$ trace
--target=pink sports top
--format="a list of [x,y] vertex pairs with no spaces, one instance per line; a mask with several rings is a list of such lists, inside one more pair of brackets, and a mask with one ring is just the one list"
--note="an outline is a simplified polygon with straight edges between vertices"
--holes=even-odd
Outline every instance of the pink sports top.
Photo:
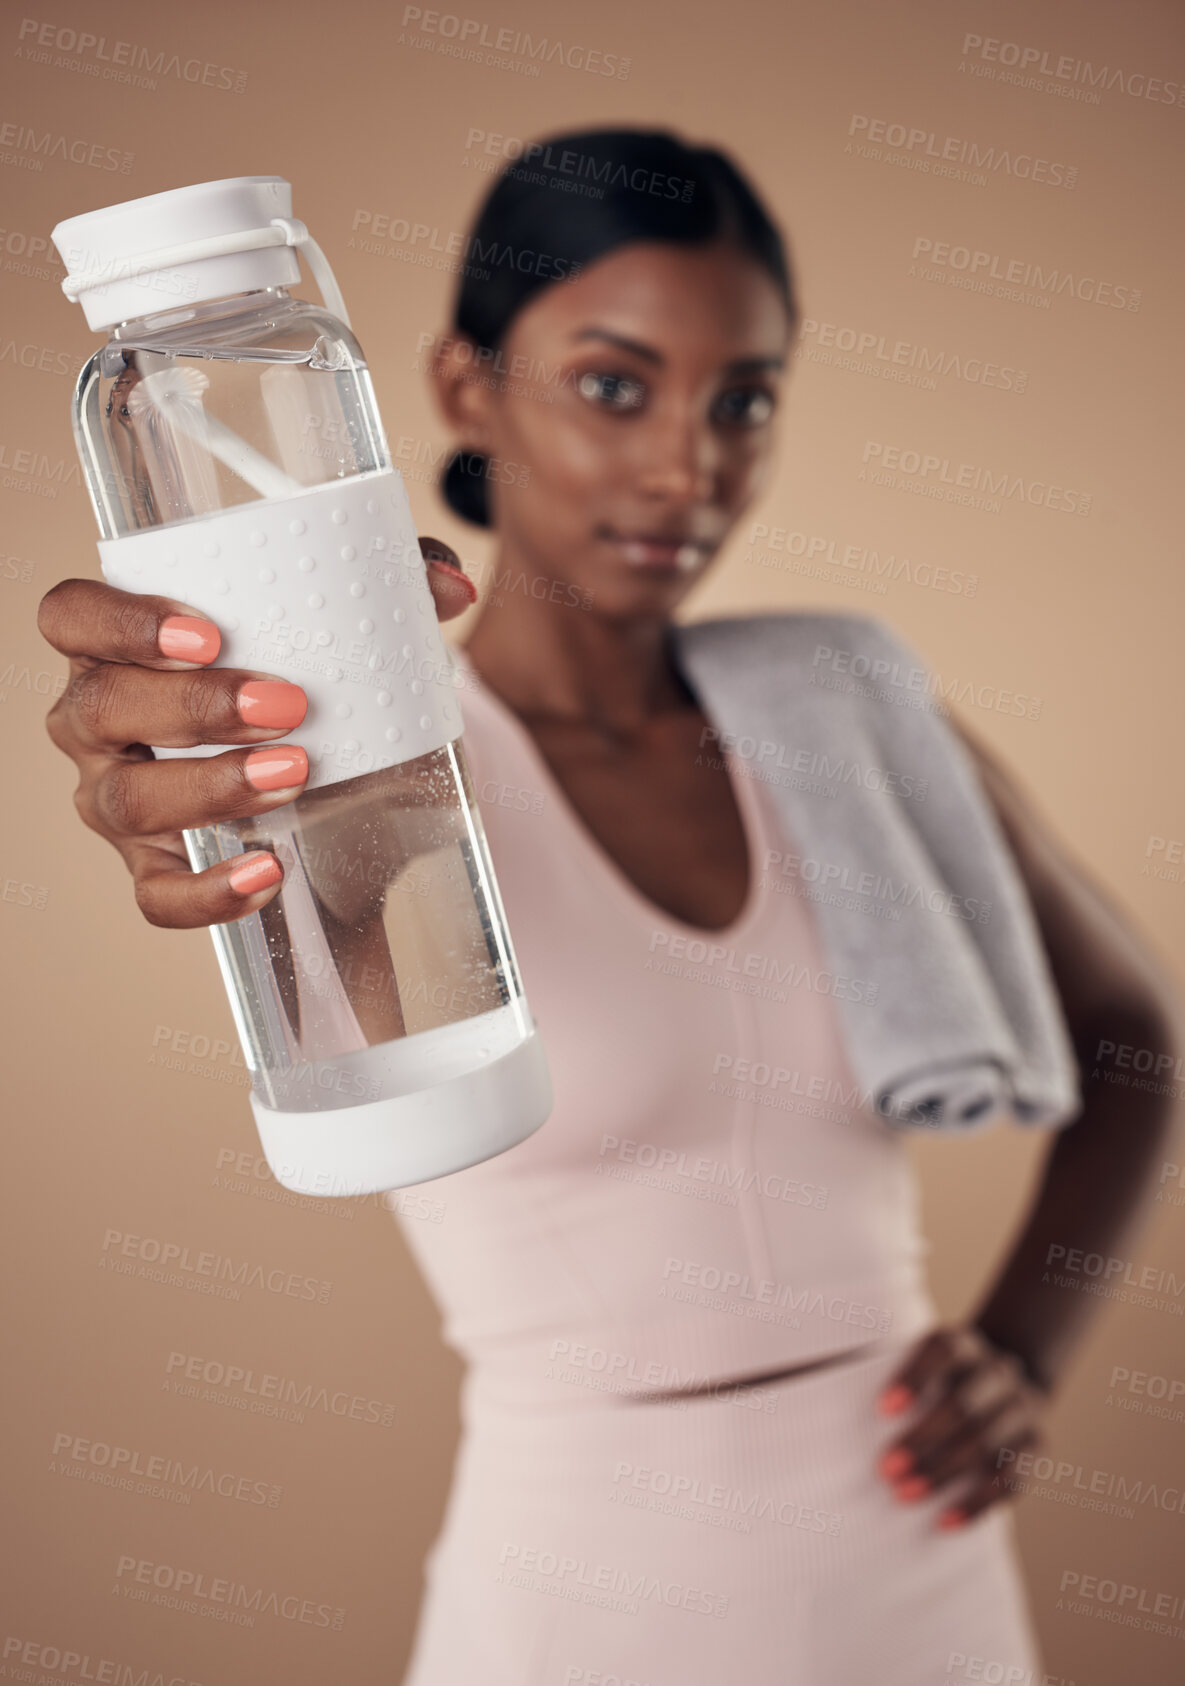
[[473,1365],[530,1383],[565,1361],[600,1374],[607,1389],[646,1391],[773,1371],[893,1335],[919,1333],[937,1318],[926,1287],[918,1192],[904,1140],[861,1097],[841,1044],[834,991],[807,900],[782,888],[802,881],[765,871],[766,851],[794,848],[750,766],[730,753],[726,760],[748,839],[751,889],[738,918],[717,932],[688,926],[647,900],[589,832],[522,723],[479,678],[459,646],[451,646],[464,675],[465,748],[527,997],[545,1045],[555,1093],[554,1113],[533,1137],[499,1157],[410,1191],[392,1205],[444,1316],[446,1337]]

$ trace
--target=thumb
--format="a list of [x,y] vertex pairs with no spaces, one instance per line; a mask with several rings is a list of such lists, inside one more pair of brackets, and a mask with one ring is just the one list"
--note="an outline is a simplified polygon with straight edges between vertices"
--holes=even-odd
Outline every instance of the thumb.
[[477,588],[465,573],[459,558],[453,549],[436,538],[425,537],[420,540],[421,551],[428,565],[427,574],[438,616],[442,622],[456,617],[478,600]]

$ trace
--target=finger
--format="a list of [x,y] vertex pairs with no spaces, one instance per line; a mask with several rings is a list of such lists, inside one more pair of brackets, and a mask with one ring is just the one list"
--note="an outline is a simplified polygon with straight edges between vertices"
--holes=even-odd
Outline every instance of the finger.
[[309,771],[307,752],[297,744],[281,743],[236,750],[218,756],[159,759],[86,759],[83,765],[83,776],[74,800],[84,822],[104,836],[148,837],[218,824],[266,812],[302,793]]
[[979,1362],[976,1367],[951,1374],[945,1389],[913,1424],[887,1449],[882,1458],[882,1472],[891,1476],[910,1470],[924,1473],[950,1441],[963,1435],[967,1429],[988,1420],[1006,1404],[1019,1398],[1022,1392],[1015,1371],[1001,1356]]
[[148,922],[158,927],[185,929],[234,921],[261,908],[277,894],[283,882],[283,868],[274,855],[265,850],[252,850],[197,873],[168,846],[138,842],[124,855],[134,876],[135,896],[139,909]]
[[895,1497],[908,1502],[923,1498],[953,1482],[989,1469],[1003,1480],[1008,1479],[1000,1464],[1010,1462],[1015,1448],[1040,1442],[1040,1430],[1025,1408],[1010,1402],[989,1418],[952,1436],[926,1461],[892,1483]]
[[1031,1447],[1040,1443],[1040,1429],[1024,1409],[1006,1403],[994,1416],[966,1431],[966,1435],[956,1435],[922,1473],[932,1487],[940,1487],[962,1476],[987,1468],[1006,1483],[1013,1459],[1021,1447]]
[[307,711],[307,696],[299,685],[251,670],[219,667],[173,672],[152,672],[131,664],[102,662],[79,671],[45,718],[47,730],[57,746],[66,752],[123,750],[135,743],[175,749],[222,742],[254,743],[300,725]]
[[993,1425],[989,1457],[986,1462],[996,1480],[1011,1492],[1025,1491],[1013,1473],[1018,1452],[1041,1446],[1044,1438],[1039,1426],[1029,1418],[1016,1417],[1003,1420]]
[[960,1476],[982,1467],[986,1461],[994,1461],[1003,1437],[996,1425],[1011,1417],[1013,1401],[1001,1401],[997,1408],[959,1428],[953,1428],[916,1458],[905,1480],[913,1495],[939,1487]]
[[985,1477],[959,1498],[958,1502],[949,1506],[938,1514],[935,1525],[940,1529],[948,1530],[967,1526],[974,1519],[995,1504],[1005,1501],[1010,1497],[1008,1490],[995,1485],[989,1477]]
[[217,624],[192,606],[166,596],[133,593],[90,579],[65,579],[46,592],[38,606],[37,623],[42,636],[60,653],[84,661],[123,662],[164,669],[205,665],[217,658],[222,640]]
[[465,573],[459,558],[452,548],[433,538],[424,537],[420,541],[420,548],[428,564],[427,573],[438,617],[443,622],[456,617],[477,600],[477,588]]
[[889,1379],[879,1398],[879,1409],[886,1415],[898,1414],[913,1405],[924,1389],[945,1375],[953,1375],[958,1369],[967,1365],[981,1347],[970,1331],[960,1327],[944,1328],[933,1330],[919,1342],[902,1365]]
[[[128,592],[100,581],[72,577],[57,583],[41,599],[37,613],[38,630],[51,646],[85,666],[95,662],[120,662],[167,670],[205,666],[216,660],[221,648],[221,634],[216,622],[188,603],[164,595]],[[442,541],[424,537],[419,546],[428,563],[428,578],[440,620],[452,619],[477,599],[476,588],[465,574],[456,552]]]
[[[936,1518],[936,1526],[947,1529],[964,1526],[996,1503],[1007,1501],[1024,1491],[993,1467],[984,1470]],[[1040,1437],[1033,1435],[1034,1441]]]

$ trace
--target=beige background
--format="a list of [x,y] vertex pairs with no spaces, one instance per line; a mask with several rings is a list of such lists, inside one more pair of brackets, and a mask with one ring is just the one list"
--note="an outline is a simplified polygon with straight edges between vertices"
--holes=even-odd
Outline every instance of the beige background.
[[[235,1036],[208,936],[153,930],[138,917],[123,863],[74,818],[74,770],[48,743],[42,720],[64,665],[35,631],[36,602],[59,577],[99,573],[92,513],[77,477],[67,415],[72,375],[97,342],[62,295],[45,238],[65,215],[222,175],[279,172],[295,183],[295,209],[330,257],[371,360],[388,433],[404,463],[419,529],[448,538],[479,571],[486,541],[447,516],[418,457],[444,444],[415,363],[417,335],[445,325],[449,275],[350,245],[360,214],[403,216],[448,234],[465,229],[484,183],[470,129],[524,138],[587,122],[661,123],[732,148],[789,230],[809,317],[1027,371],[1023,393],[947,376],[930,391],[803,357],[795,377],[779,477],[754,519],[978,576],[975,596],[902,580],[875,596],[858,573],[824,566],[819,577],[752,559],[747,527],[685,612],[834,605],[880,612],[945,676],[1041,700],[1038,719],[965,703],[957,711],[1006,758],[1072,851],[1173,965],[1182,934],[1185,881],[1148,874],[1149,839],[1185,839],[1181,778],[1180,359],[1181,170],[1185,109],[1112,90],[1087,103],[966,73],[960,49],[968,31],[1149,77],[1185,73],[1178,6],[861,2],[599,7],[466,0],[460,15],[630,60],[623,77],[548,64],[536,76],[443,55],[441,38],[402,24],[403,6],[212,3],[204,8],[63,3],[31,18],[214,67],[209,86],[166,71],[142,86],[93,75],[108,61],[41,48],[14,8],[0,27],[4,425],[0,685],[10,799],[0,858],[8,1113],[4,1191],[10,1349],[3,1449],[15,1505],[6,1533],[0,1678],[14,1678],[13,1638],[221,1686],[396,1681],[410,1640],[422,1557],[439,1520],[455,1440],[458,1363],[439,1343],[436,1314],[381,1204],[285,1203],[265,1176],[222,1187],[229,1159],[258,1152],[238,1053],[193,1059],[172,1049]],[[1086,1686],[1179,1679],[1183,1643],[1058,1608],[1058,1581],[1066,1568],[1179,1593],[1185,1515],[1142,1505],[1130,1521],[1031,1496],[1017,1508],[1020,1536],[1050,1674]],[[1107,1404],[1112,1365],[1185,1378],[1180,1316],[1102,1304],[1049,1426],[1057,1455],[1087,1469],[1170,1483],[1179,1476],[1185,1427]],[[1007,1241],[1042,1144],[1016,1129],[968,1142],[918,1144],[942,1311],[957,1315]],[[243,1630],[118,1596],[115,1567],[124,1555],[238,1579],[348,1611],[340,1633],[267,1616]],[[917,497],[858,478],[866,440],[935,452],[1090,494],[1085,518],[1010,499],[997,513]],[[332,1282],[327,1305],[247,1289],[237,1304],[110,1272],[100,1265],[108,1230],[155,1237]],[[1040,155],[1078,169],[1073,191],[998,173],[979,186],[846,150],[854,115]],[[283,1489],[275,1508],[202,1492],[187,1505],[69,1478],[52,1452],[61,1435],[178,1459]],[[987,296],[909,274],[917,238],[963,245],[1140,291],[1138,310],[1045,295],[1045,303]],[[390,1426],[311,1409],[299,1424],[170,1392],[166,1364],[179,1351],[392,1406]],[[1185,1278],[1179,1185],[1170,1180],[1131,1256]],[[132,155],[127,174],[38,152],[66,141]]]

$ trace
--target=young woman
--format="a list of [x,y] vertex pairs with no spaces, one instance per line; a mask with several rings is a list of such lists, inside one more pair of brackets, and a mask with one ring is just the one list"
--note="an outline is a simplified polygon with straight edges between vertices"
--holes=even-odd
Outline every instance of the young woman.
[[[1050,1245],[1114,1254],[1135,1227],[1169,1119],[1161,1096],[1089,1081],[1098,1039],[1170,1051],[1181,1019],[1173,991],[1130,927],[1060,847],[999,763],[968,739],[1030,895],[1082,1070],[1084,1108],[1054,1142],[1027,1222],[1002,1269],[965,1322],[941,1326],[926,1286],[915,1189],[900,1132],[866,1106],[769,1104],[718,1075],[742,1060],[804,1073],[817,1093],[853,1089],[832,1002],[814,993],[780,1006],[653,963],[656,936],[705,936],[779,956],[820,956],[809,904],[759,875],[764,848],[788,845],[764,790],[733,757],[701,753],[707,718],[677,662],[672,620],[766,482],[800,314],[782,240],[748,184],[724,155],[662,133],[623,130],[560,135],[497,180],[472,231],[451,330],[436,346],[431,379],[458,444],[444,487],[453,509],[498,535],[493,586],[463,649],[465,740],[528,995],[545,1038],[557,1102],[547,1126],[514,1151],[440,1182],[444,1222],[404,1226],[468,1365],[464,1432],[445,1524],[435,1545],[408,1686],[646,1681],[651,1686],[914,1686],[976,1676],[974,1658],[1030,1680],[1041,1672],[1004,1504],[1010,1457],[1039,1443],[1042,1414],[1092,1302],[1043,1276]],[[51,739],[79,765],[79,814],[123,854],[148,921],[181,928],[242,918],[278,894],[280,865],[190,871],[179,831],[266,811],[300,794],[308,762],[284,737],[304,716],[299,688],[217,665],[218,629],[184,604],[74,578],[45,594],[38,624],[70,662],[72,684],[47,717]],[[451,619],[477,598],[451,551],[425,540],[438,614]],[[793,1281],[819,1290],[827,1312],[767,1315],[763,1286]],[[217,759],[155,761],[145,745],[235,744]],[[733,1301],[703,1290],[723,1271],[748,1284]]]

